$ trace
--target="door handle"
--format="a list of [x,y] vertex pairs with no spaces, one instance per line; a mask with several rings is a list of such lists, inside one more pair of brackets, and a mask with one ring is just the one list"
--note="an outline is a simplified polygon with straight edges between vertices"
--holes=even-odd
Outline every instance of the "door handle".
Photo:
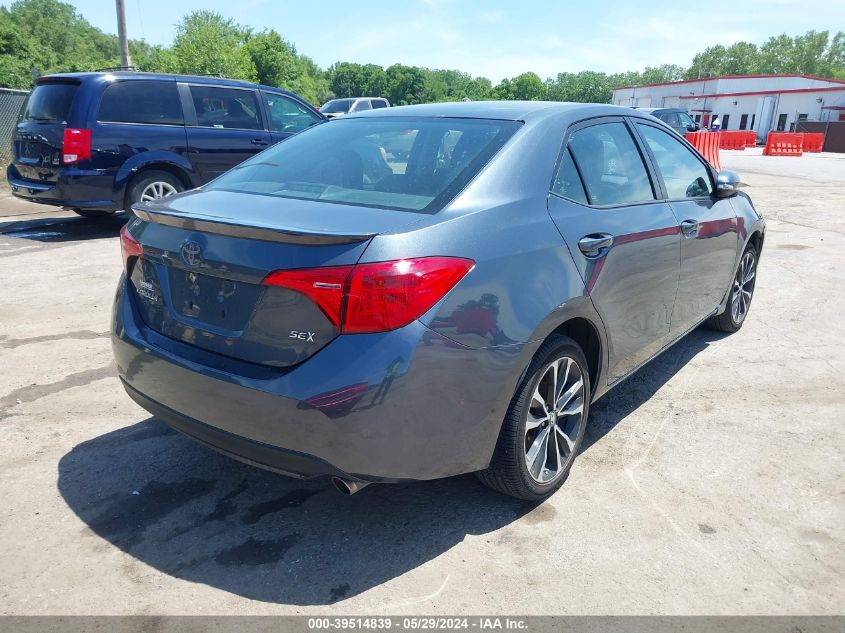
[[262,139],[258,138],[254,139],[252,139],[251,142],[254,145],[261,146],[265,146],[269,144],[268,142]]
[[684,236],[689,237],[694,237],[697,233],[699,228],[699,224],[696,220],[688,219],[681,222],[681,230]]
[[607,250],[613,245],[613,236],[605,233],[596,233],[582,237],[578,243],[579,248],[583,254],[587,257],[595,258],[605,254]]

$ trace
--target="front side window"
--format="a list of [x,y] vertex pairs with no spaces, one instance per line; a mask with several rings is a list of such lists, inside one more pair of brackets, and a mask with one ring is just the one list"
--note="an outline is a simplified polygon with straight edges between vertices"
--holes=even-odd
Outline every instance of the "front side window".
[[105,89],[100,103],[97,120],[101,122],[108,122],[163,125],[184,125],[184,120],[176,83],[171,81],[132,80],[113,83]]
[[705,166],[685,145],[668,133],[651,126],[638,123],[639,129],[646,141],[654,156],[663,179],[669,199],[693,198],[709,196],[712,192],[709,172]]
[[271,132],[297,133],[317,123],[321,120],[317,115],[303,105],[285,96],[272,93],[262,92],[270,114]]
[[325,125],[314,126],[276,145],[213,181],[208,188],[301,199],[431,213],[438,211],[474,177],[516,131],[521,123],[512,121],[437,118],[391,117],[387,118],[342,118]]
[[694,122],[688,114],[684,113],[680,113],[678,114],[680,121],[680,127],[690,130],[694,129]]
[[626,125],[620,121],[595,125],[575,131],[570,137],[569,144],[574,159],[582,176],[590,204],[595,205],[615,205],[647,201],[656,199],[650,179],[641,155]]
[[368,110],[372,109],[369,100],[363,99],[357,101],[351,110],[351,112],[359,112]]
[[190,91],[197,117],[197,125],[201,127],[259,130],[263,129],[258,103],[254,91],[219,87],[191,85]]
[[678,113],[674,112],[670,112],[664,114],[659,117],[660,118],[671,127],[676,128],[680,127],[681,125],[680,119]]

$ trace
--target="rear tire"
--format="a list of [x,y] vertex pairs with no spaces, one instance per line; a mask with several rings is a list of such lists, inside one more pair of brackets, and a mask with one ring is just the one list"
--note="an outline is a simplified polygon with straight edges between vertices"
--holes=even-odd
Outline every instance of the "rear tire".
[[128,211],[133,204],[149,202],[174,195],[185,190],[183,183],[171,173],[160,170],[148,170],[140,173],[132,180],[126,195],[126,206]]
[[535,501],[543,500],[559,489],[566,479],[583,440],[589,409],[590,380],[586,359],[580,347],[569,337],[556,335],[545,342],[534,356],[509,406],[489,468],[476,474],[481,482],[498,492],[521,499]]
[[727,305],[723,313],[710,317],[705,323],[706,328],[729,333],[737,332],[742,326],[749,312],[755,286],[758,258],[758,253],[754,245],[749,244],[741,257],[729,291],[729,295]]

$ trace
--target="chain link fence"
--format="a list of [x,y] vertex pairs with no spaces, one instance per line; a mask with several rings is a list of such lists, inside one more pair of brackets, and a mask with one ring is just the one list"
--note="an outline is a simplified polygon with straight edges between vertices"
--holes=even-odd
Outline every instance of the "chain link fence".
[[[12,141],[16,125],[21,108],[28,94],[28,91],[0,88],[0,169],[0,173],[4,174],[6,165],[11,161]],[[5,180],[4,176],[1,180]]]

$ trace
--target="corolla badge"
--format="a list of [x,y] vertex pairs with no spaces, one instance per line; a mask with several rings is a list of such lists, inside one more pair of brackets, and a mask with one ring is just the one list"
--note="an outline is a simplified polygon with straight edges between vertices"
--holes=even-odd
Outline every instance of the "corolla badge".
[[181,257],[188,266],[194,267],[199,266],[202,262],[202,250],[200,245],[196,241],[190,240],[186,240],[181,246]]

